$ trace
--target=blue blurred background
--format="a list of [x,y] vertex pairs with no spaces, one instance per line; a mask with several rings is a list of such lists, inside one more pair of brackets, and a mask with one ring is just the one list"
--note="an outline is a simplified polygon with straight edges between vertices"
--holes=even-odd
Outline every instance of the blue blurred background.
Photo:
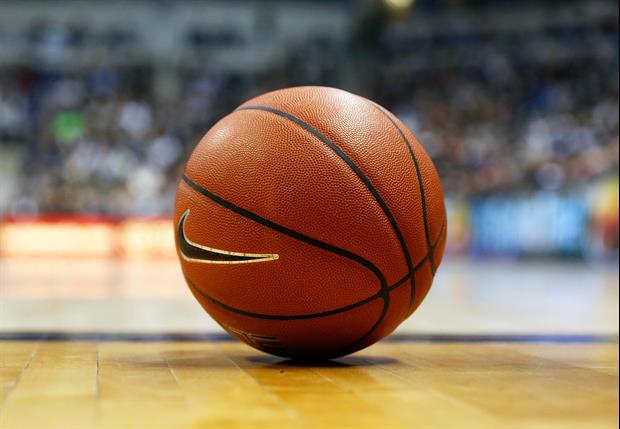
[[169,216],[177,182],[189,152],[212,124],[248,98],[270,90],[297,85],[325,85],[341,87],[369,98],[391,109],[414,131],[434,160],[440,172],[447,196],[450,220],[449,253],[480,256],[541,257],[618,261],[618,3],[614,0],[462,0],[184,1],[150,0],[92,2],[65,0],[3,0],[0,4],[0,198],[4,219],[49,215],[98,215],[111,218]]

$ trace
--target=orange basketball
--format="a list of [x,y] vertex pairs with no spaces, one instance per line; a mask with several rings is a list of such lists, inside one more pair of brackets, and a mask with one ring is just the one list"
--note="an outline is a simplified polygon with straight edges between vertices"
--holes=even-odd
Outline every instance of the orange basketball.
[[187,283],[199,303],[229,333],[256,348],[275,355],[299,358],[331,358],[354,352],[372,344],[389,334],[420,305],[427,293],[442,257],[447,229],[442,185],[432,162],[416,138],[392,113],[364,98],[338,89],[322,87],[297,87],[267,93],[246,102],[211,128],[194,149],[178,188],[174,216],[177,250]]

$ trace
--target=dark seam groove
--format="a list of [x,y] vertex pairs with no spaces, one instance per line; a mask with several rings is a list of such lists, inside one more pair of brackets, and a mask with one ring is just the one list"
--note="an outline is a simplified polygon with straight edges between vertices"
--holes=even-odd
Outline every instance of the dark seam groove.
[[[393,125],[397,130],[406,144],[406,146],[414,164],[418,183],[420,190],[421,203],[422,209],[426,243],[428,252],[431,251],[430,226],[429,225],[427,211],[426,199],[423,181],[418,160],[412,147],[411,143],[402,130],[390,115],[380,106],[373,102],[369,103],[379,110]],[[434,276],[437,268],[434,259],[434,255],[430,255],[431,270]]]
[[[348,347],[353,347],[367,337],[380,325],[388,311],[390,299],[390,290],[381,271],[369,261],[360,256],[304,235],[298,232],[274,223],[229,202],[201,187],[184,175],[183,180],[192,188],[222,205],[257,222],[307,243],[341,255],[360,263],[372,271],[379,278],[381,289],[379,293],[384,302],[382,311],[376,322],[367,333]],[[350,168],[364,184],[381,208],[392,227],[400,244],[408,270],[406,277],[410,279],[410,307],[412,306],[415,294],[415,280],[413,264],[404,238],[389,208],[376,189],[355,163],[339,147],[323,134],[309,124],[294,116],[285,112],[265,106],[245,106],[236,110],[254,110],[265,111],[277,115],[293,122],[311,133],[335,152]],[[406,142],[416,166],[422,199],[427,248],[427,253],[424,259],[428,258],[431,264],[431,270],[434,276],[435,271],[433,249],[430,245],[430,233],[427,220],[425,196],[418,163],[408,141],[400,129],[385,112],[383,112],[399,131]]]
[[[383,307],[376,323],[362,336],[346,348],[351,348],[369,336],[384,319],[388,311],[390,298],[387,282],[381,271],[374,264],[362,257],[346,250],[331,245],[305,235],[268,220],[230,202],[207,190],[191,180],[184,174],[182,180],[189,186],[196,191],[222,206],[258,223],[299,240],[355,261],[361,264],[373,272],[380,282],[380,295],[383,300]],[[407,273],[410,275],[411,271]]]
[[362,257],[356,254],[310,237],[266,219],[256,214],[234,204],[220,197],[194,182],[184,174],[182,179],[186,184],[199,193],[207,197],[216,203],[249,219],[303,242],[339,255],[359,263],[369,269],[378,279],[382,285],[386,285],[387,283],[381,271],[374,264]]
[[[305,235],[268,220],[254,213],[240,207],[222,198],[211,192],[194,182],[185,175],[183,175],[182,180],[195,191],[207,197],[216,203],[249,219],[289,236],[299,240],[347,258],[359,263],[373,272],[380,282],[380,295],[384,302],[383,308],[379,318],[381,322],[386,315],[389,304],[389,292],[387,289],[387,282],[382,273],[374,264],[360,256],[346,250],[338,248]],[[371,331],[368,332],[362,339],[366,337]]]
[[[307,123],[292,115],[272,108],[261,106],[245,106],[236,110],[260,110],[272,113],[294,122],[314,135],[335,152],[350,168],[364,184],[371,193],[383,211],[391,225],[394,232],[397,237],[403,253],[409,274],[411,274],[413,268],[409,251],[401,231],[396,222],[389,208],[374,186],[357,165],[343,152],[341,148],[334,143],[327,137],[319,131]],[[410,294],[410,307],[412,306],[415,294],[415,278],[411,275]]]
[[[386,288],[366,299],[339,309],[331,310],[314,315],[301,315],[285,316],[267,315],[249,312],[231,307],[207,295],[199,289],[185,276],[188,284],[191,288],[210,302],[228,311],[251,317],[275,320],[284,320],[307,319],[319,317],[353,309],[368,303],[380,297],[384,300],[383,310],[374,325],[363,336],[342,350],[351,349],[368,337],[384,319],[388,309],[385,303],[385,293],[389,297],[389,293],[404,284],[408,279],[415,279],[414,273],[422,267],[429,257],[428,252],[413,269],[410,273],[392,285],[388,287],[381,271],[375,267],[377,272],[368,267],[379,279],[382,285],[386,285]],[[202,187],[183,174],[182,180],[195,191],[205,196],[220,205],[260,224],[278,231],[304,242],[349,258],[366,266],[363,262],[365,259],[355,254],[309,237],[263,218],[224,199]],[[445,218],[433,247],[439,244],[444,230]],[[371,261],[366,262],[374,267]]]
[[[232,307],[208,295],[201,290],[185,275],[186,280],[191,288],[202,297],[208,301],[228,311],[236,313],[244,316],[269,320],[302,320],[325,317],[351,310],[369,303],[381,297],[381,293],[378,292],[363,300],[338,308],[317,313],[294,315],[274,315],[250,312]],[[387,288],[391,291],[396,289],[407,281],[410,276],[406,275],[395,283]]]
[[[360,301],[338,308],[321,312],[297,315],[273,315],[260,313],[256,313],[232,307],[208,295],[198,288],[188,277],[185,273],[183,273],[190,288],[208,301],[228,311],[249,317],[270,320],[303,320],[324,317],[351,310],[371,302],[381,297],[381,292],[378,292]],[[420,269],[429,259],[427,254],[416,264],[412,274],[408,274],[403,277],[387,288],[388,292],[398,289],[401,286]],[[436,246],[440,241],[443,235],[445,221],[434,244]]]
[[[231,312],[243,315],[243,316],[270,320],[303,320],[324,317],[344,312],[360,307],[373,301],[381,296],[381,291],[363,300],[340,308],[312,314],[302,315],[292,315],[284,316],[254,313],[228,306],[206,294],[194,285],[183,270],[183,273],[190,288],[195,292],[211,303]],[[386,307],[384,304],[383,311],[373,326],[363,335],[352,343],[341,349],[336,355],[346,354],[369,336],[379,326],[386,314]],[[424,264],[429,258],[428,252],[415,266],[412,272],[407,274],[392,285],[387,288],[388,294],[392,291],[397,289],[404,284],[411,278],[415,277],[414,275]],[[444,216],[437,239],[433,244],[433,248],[439,244],[445,230],[445,218]]]
[[[265,111],[282,117],[305,129],[319,139],[341,158],[364,184],[381,208],[392,227],[401,247],[408,271],[408,275],[411,275],[413,269],[410,255],[406,243],[398,225],[389,208],[374,186],[361,170],[347,155],[343,150],[326,136],[315,128],[309,124],[291,114],[270,107],[262,106],[247,106],[236,109],[236,111],[251,110]],[[389,292],[383,288],[385,307],[377,323],[371,329],[360,341],[370,334],[379,324],[387,312],[389,305]],[[415,293],[415,279],[411,276],[411,288],[410,307]]]
[[248,110],[256,110],[268,112],[284,118],[298,125],[308,131],[320,140],[336,153],[349,167],[364,184],[381,208],[392,227],[402,249],[409,272],[412,270],[412,263],[407,246],[401,231],[396,222],[389,208],[374,186],[361,170],[338,145],[333,142],[326,136],[311,125],[288,113],[273,108],[262,106],[246,106],[237,109],[237,111]]

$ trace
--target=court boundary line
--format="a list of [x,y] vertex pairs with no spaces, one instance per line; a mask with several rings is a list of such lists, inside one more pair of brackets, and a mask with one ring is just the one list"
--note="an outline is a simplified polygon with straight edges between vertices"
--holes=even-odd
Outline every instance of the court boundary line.
[[[236,342],[236,339],[223,332],[197,333],[191,333],[171,332],[167,333],[111,332],[66,332],[52,331],[48,332],[38,331],[23,332],[12,331],[10,332],[0,332],[0,341],[29,341],[52,342],[70,341],[75,342],[89,342],[93,341],[102,342]],[[544,343],[567,344],[619,343],[619,335],[595,334],[562,334],[544,333],[536,334],[532,333],[498,334],[443,334],[421,333],[396,333],[380,341],[389,343],[412,342],[447,343]]]

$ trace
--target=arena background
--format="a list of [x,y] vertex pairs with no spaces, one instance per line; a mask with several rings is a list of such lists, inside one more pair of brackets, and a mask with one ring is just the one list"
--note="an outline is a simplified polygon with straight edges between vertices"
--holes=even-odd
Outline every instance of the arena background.
[[[3,254],[171,254],[172,240],[159,238],[170,233],[166,223],[143,220],[169,216],[175,190],[185,159],[205,130],[242,101],[269,90],[296,85],[327,85],[348,89],[385,105],[405,121],[432,155],[442,177],[450,208],[449,253],[476,257],[499,256],[509,257],[546,256],[601,261],[617,259],[618,244],[618,7],[615,1],[488,1],[394,0],[381,3],[372,1],[264,2],[123,1],[99,2],[61,1],[3,1],[0,11],[0,147],[2,158],[0,199],[4,215],[1,246]],[[95,241],[80,232],[87,229],[101,237]],[[69,221],[81,222],[77,229]]]

